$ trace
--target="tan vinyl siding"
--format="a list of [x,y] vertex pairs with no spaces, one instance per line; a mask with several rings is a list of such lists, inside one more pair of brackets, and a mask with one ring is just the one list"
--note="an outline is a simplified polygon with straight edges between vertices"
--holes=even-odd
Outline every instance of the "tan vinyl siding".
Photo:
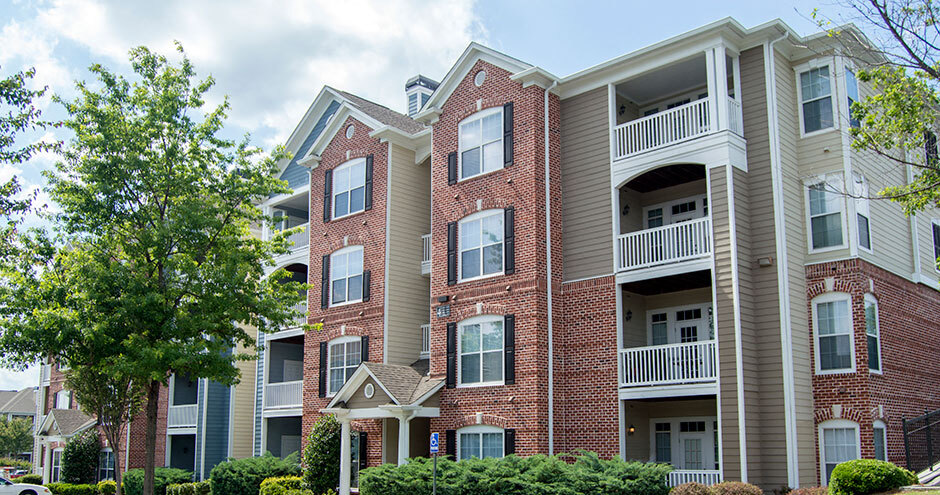
[[940,273],[937,268],[937,261],[934,255],[934,245],[932,229],[932,225],[934,221],[940,223],[940,209],[930,209],[922,212],[916,215],[917,220],[916,224],[918,231],[918,240],[919,244],[918,249],[921,266],[920,268],[923,275],[933,280],[937,280]]
[[[909,279],[914,270],[912,239],[910,223],[899,204],[894,202],[882,199],[869,200],[871,242],[872,250],[871,254],[860,246],[858,251],[861,258],[887,270]],[[885,158],[879,157],[869,152],[860,152],[852,151],[852,166],[853,172],[862,174],[868,182],[870,195],[875,196],[886,187],[906,184],[906,171],[904,166]]]
[[610,174],[608,96],[606,88],[599,88],[561,101],[561,124],[563,244],[564,280],[571,280],[611,274],[613,270],[612,216]]
[[414,152],[391,144],[391,170],[389,177],[391,220],[389,231],[388,277],[386,286],[388,297],[387,318],[387,362],[391,364],[409,365],[418,359],[421,340],[420,326],[429,322],[430,286],[429,277],[421,276],[422,235],[430,233],[430,160],[416,166]]
[[[256,360],[237,361],[236,366],[240,372],[240,382],[233,388],[232,399],[233,414],[232,421],[232,435],[231,456],[237,458],[252,457],[255,407]],[[237,353],[249,353],[253,354],[257,351],[253,348],[248,352],[240,343],[237,348]],[[256,338],[257,330],[246,326],[246,330],[252,338]]]
[[[348,409],[373,408],[383,405],[390,404],[394,404],[394,402],[382,388],[373,378],[369,377],[358,387],[353,396],[348,399],[346,403]],[[371,384],[374,388],[373,398],[366,397],[364,393],[366,386]]]
[[794,71],[784,55],[779,52],[774,52],[776,86],[781,177],[783,190],[784,226],[786,236],[787,274],[789,289],[791,342],[793,359],[799,474],[801,487],[817,485],[816,470],[815,425],[813,411],[812,366],[810,359],[810,341],[808,321],[804,266],[807,249],[803,187],[800,177],[798,143],[800,125],[796,100],[796,92]]

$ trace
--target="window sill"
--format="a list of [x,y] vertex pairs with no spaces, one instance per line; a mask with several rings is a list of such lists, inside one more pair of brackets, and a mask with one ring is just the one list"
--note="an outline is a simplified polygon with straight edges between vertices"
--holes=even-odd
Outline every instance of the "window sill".
[[840,250],[847,249],[848,246],[845,243],[840,245],[821,248],[810,248],[807,254],[822,254],[826,253]]
[[818,376],[833,375],[851,375],[856,373],[856,370],[853,368],[845,368],[847,369],[827,370],[821,370],[817,369],[814,374]]
[[362,298],[357,300],[347,301],[339,303],[331,303],[327,308],[341,307],[355,304],[363,302]]
[[503,166],[497,169],[462,178],[458,179],[457,183],[459,184],[464,182],[471,181],[475,179],[491,175],[501,171],[505,170],[505,164]]
[[331,222],[333,222],[343,220],[363,214],[370,210],[362,209],[364,210],[357,211],[353,213],[351,213],[338,217],[331,217],[330,223]]
[[505,381],[498,381],[496,382],[486,382],[466,384],[458,384],[456,388],[460,389],[461,388],[465,388],[470,389],[475,388],[496,387],[505,385]]
[[869,373],[870,375],[874,375],[883,376],[884,373],[883,370],[879,369],[869,369]]
[[801,127],[801,138],[809,138],[822,135],[829,133],[838,131],[838,129],[834,126],[823,129],[818,130],[807,133],[804,132],[802,126],[802,121],[800,125]]
[[466,282],[471,282],[488,279],[493,278],[504,275],[504,270],[496,273],[478,276],[476,277],[461,279],[458,280],[458,284]]

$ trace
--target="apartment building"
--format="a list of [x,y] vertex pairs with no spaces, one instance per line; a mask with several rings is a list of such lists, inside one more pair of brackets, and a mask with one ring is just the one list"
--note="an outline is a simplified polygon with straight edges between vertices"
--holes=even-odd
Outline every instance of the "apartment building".
[[913,171],[850,148],[850,103],[872,91],[854,77],[858,62],[844,57],[825,34],[802,37],[779,20],[749,28],[727,18],[565,77],[472,43],[439,83],[419,75],[406,83],[407,116],[332,87],[321,91],[287,144],[294,156],[280,172],[296,191],[265,204],[289,226],[307,224],[293,257],[278,263],[315,287],[308,296],[308,321],[324,324],[319,333],[288,329],[268,337],[259,367],[254,454],[293,452],[320,414],[334,413],[344,427],[341,493],[355,487],[358,469],[427,454],[429,433],[440,432],[443,452],[459,458],[593,450],[603,455],[674,464],[669,482],[743,480],[769,488],[824,485],[834,464],[861,456],[905,463],[901,420],[940,407],[933,343],[940,336],[937,256],[940,252],[940,214],[927,212],[908,219],[894,203],[868,198],[886,185],[907,183]]

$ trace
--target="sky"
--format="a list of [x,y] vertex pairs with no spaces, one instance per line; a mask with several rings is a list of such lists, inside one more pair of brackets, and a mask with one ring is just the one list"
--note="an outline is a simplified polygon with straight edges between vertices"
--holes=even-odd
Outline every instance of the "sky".
[[[751,0],[638,2],[634,1],[390,0],[363,1],[301,0],[172,0],[150,1],[112,0],[0,0],[0,78],[33,66],[38,71],[34,83],[66,99],[75,98],[74,80],[94,81],[87,69],[94,62],[129,76],[128,50],[141,44],[170,57],[174,41],[179,41],[201,76],[211,75],[216,81],[207,103],[216,105],[227,94],[232,105],[225,133],[233,137],[250,133],[253,143],[268,149],[285,141],[324,84],[346,90],[403,112],[405,108],[404,82],[419,73],[439,81],[470,42],[474,40],[560,76],[564,76],[730,15],[747,28],[779,18],[803,35],[818,31],[810,17],[814,8],[837,20],[843,11],[834,1],[786,0],[772,2]],[[0,183],[17,175],[27,192],[38,191],[41,205],[48,202],[40,172],[51,167],[57,157],[45,153],[20,166],[0,164]],[[0,389],[16,389],[39,384],[36,367],[23,371],[0,369]],[[68,141],[67,131],[24,133],[19,142],[56,139]],[[64,118],[62,110],[47,97],[38,103],[49,119]]]

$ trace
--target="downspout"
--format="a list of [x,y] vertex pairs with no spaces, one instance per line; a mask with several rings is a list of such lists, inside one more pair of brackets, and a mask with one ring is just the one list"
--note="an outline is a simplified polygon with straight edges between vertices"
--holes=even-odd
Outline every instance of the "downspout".
[[549,151],[549,92],[557,86],[557,80],[545,89],[544,98],[544,163],[546,240],[547,297],[548,347],[548,441],[549,455],[554,455],[554,397],[553,348],[553,287],[552,280],[553,274],[552,269],[551,216],[550,166]]

